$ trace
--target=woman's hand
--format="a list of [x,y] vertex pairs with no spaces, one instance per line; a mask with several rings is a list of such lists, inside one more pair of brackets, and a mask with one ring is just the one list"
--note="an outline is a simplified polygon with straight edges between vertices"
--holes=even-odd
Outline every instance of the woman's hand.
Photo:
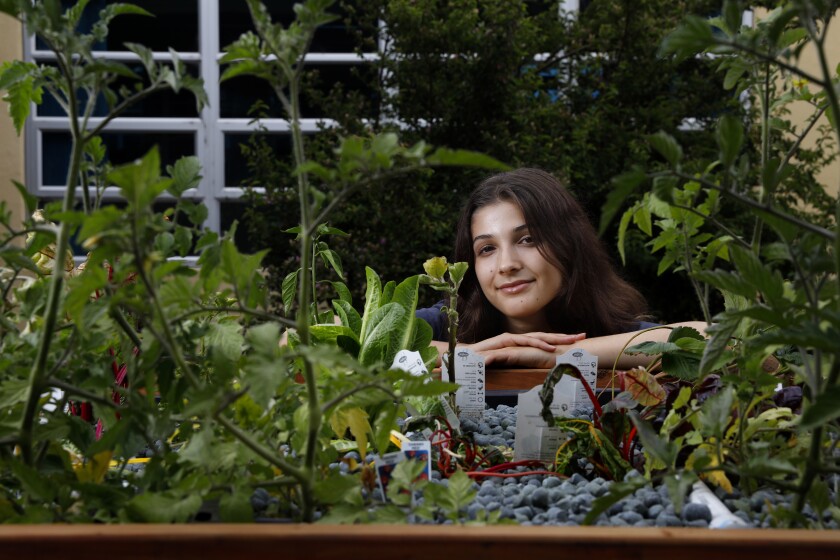
[[538,348],[526,346],[519,346],[517,347],[509,347],[490,350],[481,353],[485,360],[485,364],[489,366],[543,369],[551,369],[555,365],[557,355],[562,353],[566,348],[560,348],[559,351],[548,351],[542,348]]
[[463,345],[475,352],[486,356],[489,351],[511,348],[524,347],[538,349],[552,353],[560,346],[570,345],[583,339],[587,336],[583,333],[570,335],[557,333],[534,332],[523,334],[505,333],[473,344]]

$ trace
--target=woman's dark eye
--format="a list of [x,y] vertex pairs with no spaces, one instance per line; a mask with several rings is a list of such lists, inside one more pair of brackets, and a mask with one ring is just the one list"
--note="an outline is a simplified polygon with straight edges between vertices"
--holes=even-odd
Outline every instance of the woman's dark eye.
[[493,250],[493,246],[489,245],[485,245],[485,246],[480,247],[476,253],[480,255],[485,254],[490,252]]
[[533,242],[533,238],[529,235],[527,236],[523,236],[520,241],[521,243],[528,244],[532,244]]

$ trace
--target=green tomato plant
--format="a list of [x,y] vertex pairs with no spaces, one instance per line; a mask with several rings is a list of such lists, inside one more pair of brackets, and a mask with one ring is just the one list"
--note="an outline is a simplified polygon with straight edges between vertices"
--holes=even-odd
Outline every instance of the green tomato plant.
[[[317,27],[332,20],[325,0],[312,0],[296,6],[297,20],[287,27],[272,23],[260,2],[249,2],[257,34],[247,33],[225,50],[223,80],[248,73],[268,79],[287,110],[293,139],[300,210],[300,269],[294,276],[294,319],[272,314],[262,264],[266,253],[243,254],[233,242],[235,228],[221,235],[203,228],[207,209],[181,196],[201,180],[197,158],[182,158],[162,172],[157,148],[129,165],[110,164],[99,136],[107,124],[135,102],[164,89],[193,91],[200,108],[206,99],[200,80],[190,77],[175,54],[172,67],[155,62],[147,47],[128,45],[147,69],[143,79],[120,63],[103,61],[92,55],[93,44],[105,37],[113,17],[146,14],[128,3],[108,5],[88,35],[76,29],[88,3],[82,0],[63,12],[58,0],[0,2],[0,10],[25,22],[27,31],[39,35],[56,55],[57,69],[14,61],[1,67],[0,83],[19,129],[32,105],[49,92],[68,112],[72,141],[65,199],[37,211],[37,201],[19,184],[30,218],[17,227],[5,202],[0,205],[2,232],[0,296],[0,520],[12,522],[98,521],[187,521],[208,504],[217,503],[222,521],[249,521],[255,516],[251,496],[260,487],[272,497],[259,514],[311,521],[338,502],[361,511],[371,506],[363,489],[369,469],[346,476],[328,467],[346,447],[385,449],[405,395],[434,396],[451,388],[389,368],[388,356],[404,345],[429,354],[428,334],[414,317],[418,277],[382,290],[371,270],[364,314],[353,314],[349,299],[338,298],[335,309],[349,331],[331,341],[315,301],[314,259],[321,257],[341,275],[340,260],[318,237],[333,233],[325,224],[330,212],[351,194],[376,181],[384,181],[433,165],[505,166],[481,154],[416,144],[405,148],[394,134],[343,139],[330,162],[308,161],[300,127],[299,80],[307,47]],[[72,238],[89,252],[84,266],[74,267],[68,252]],[[105,185],[116,187],[125,202],[124,209],[101,203]],[[81,403],[91,405],[100,428],[66,410]],[[110,111],[102,120],[91,121],[95,99],[104,98]],[[171,208],[159,213],[152,205],[165,192],[175,200]],[[134,84],[115,89],[116,78],[134,80]],[[358,353],[347,352],[346,339],[359,346]],[[293,344],[280,344],[285,328]],[[194,267],[184,258],[198,255]]]
[[[694,340],[679,350],[699,358],[694,389],[684,388],[657,429],[634,415],[634,422],[647,455],[649,471],[662,474],[676,490],[682,491],[699,475],[729,490],[735,480],[746,493],[766,484],[795,495],[791,509],[774,511],[777,524],[808,525],[802,509],[839,514],[838,504],[829,504],[825,476],[838,470],[837,442],[840,414],[840,256],[836,227],[840,214],[840,196],[823,191],[818,195],[834,197],[834,216],[807,216],[807,210],[786,208],[789,201],[777,195],[789,191],[802,164],[796,160],[804,140],[817,134],[823,149],[835,149],[840,139],[837,69],[828,67],[825,38],[837,3],[806,0],[782,1],[752,28],[741,26],[742,2],[726,1],[721,16],[707,20],[692,16],[663,40],[661,54],[679,59],[712,55],[733,94],[752,100],[745,118],[725,113],[717,123],[718,155],[714,162],[685,159],[681,145],[665,131],[649,136],[649,142],[664,164],[658,169],[635,169],[617,178],[602,217],[602,226],[614,216],[623,200],[642,184],[652,183],[652,190],[622,215],[620,242],[631,222],[651,238],[651,249],[664,251],[659,269],[680,268],[688,273],[710,322],[706,344]],[[801,416],[773,402],[779,384],[801,387],[803,395]],[[736,204],[753,222],[748,231],[738,231],[727,226],[719,212],[722,200]],[[800,131],[783,118],[793,101],[811,107],[812,115]],[[798,63],[805,48],[816,52],[819,71],[811,74]],[[696,389],[717,375],[721,386],[715,395],[701,401]],[[708,295],[713,289],[723,297],[724,309],[712,316]],[[746,148],[755,141],[755,153]]]

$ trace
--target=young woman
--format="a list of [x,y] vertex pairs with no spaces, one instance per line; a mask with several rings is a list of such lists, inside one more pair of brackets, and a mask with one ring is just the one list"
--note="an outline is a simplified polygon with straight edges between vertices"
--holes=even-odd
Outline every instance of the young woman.
[[[603,367],[611,367],[627,342],[635,336],[634,342],[667,339],[670,329],[659,329],[636,335],[638,331],[656,325],[643,321],[646,305],[640,293],[617,275],[606,251],[581,206],[553,176],[541,170],[523,168],[489,177],[474,190],[462,211],[456,232],[455,261],[468,261],[469,269],[459,291],[459,342],[484,356],[488,365],[540,368],[552,368],[556,353],[563,353],[571,347],[583,348],[599,356]],[[447,350],[445,322],[439,305],[418,311],[417,316],[430,322],[435,332],[435,344],[441,352]],[[646,358],[621,354],[617,367],[628,368],[645,363]],[[694,322],[671,325],[687,325],[704,332],[706,323]]]

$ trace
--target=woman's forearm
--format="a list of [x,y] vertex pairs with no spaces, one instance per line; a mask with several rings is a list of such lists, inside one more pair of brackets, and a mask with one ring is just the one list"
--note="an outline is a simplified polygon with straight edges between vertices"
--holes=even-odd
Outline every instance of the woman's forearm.
[[644,342],[663,342],[667,340],[673,328],[683,326],[693,328],[704,335],[707,326],[706,322],[685,322],[671,324],[649,330],[624,333],[585,339],[557,349],[557,353],[562,354],[572,348],[581,348],[599,357],[599,369],[611,369],[615,365],[617,369],[630,369],[642,365],[646,365],[651,361],[651,357],[646,355],[630,355],[622,352],[625,348]]

